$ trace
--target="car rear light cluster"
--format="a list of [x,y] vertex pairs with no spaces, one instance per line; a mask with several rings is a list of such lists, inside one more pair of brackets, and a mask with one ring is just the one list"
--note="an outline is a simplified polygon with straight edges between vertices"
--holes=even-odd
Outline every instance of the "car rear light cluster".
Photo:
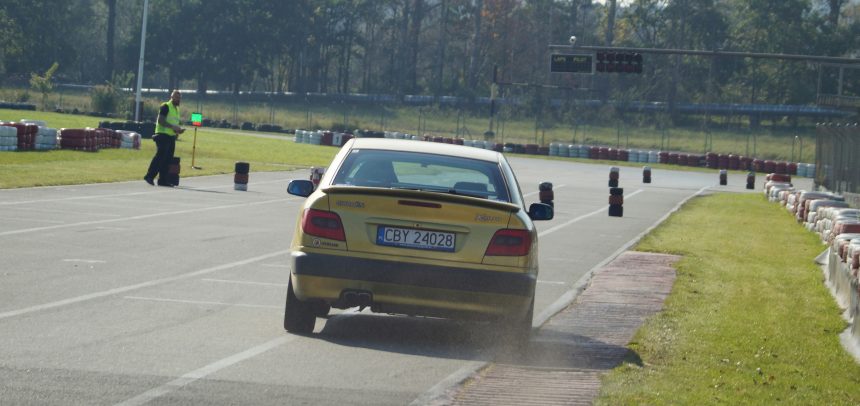
[[531,235],[527,230],[513,229],[503,229],[497,231],[491,240],[489,245],[486,250],[485,256],[524,256],[529,253],[531,244]]
[[319,237],[341,241],[345,241],[345,234],[343,225],[340,218],[336,213],[313,209],[308,209],[303,213],[302,222],[302,230],[307,234]]

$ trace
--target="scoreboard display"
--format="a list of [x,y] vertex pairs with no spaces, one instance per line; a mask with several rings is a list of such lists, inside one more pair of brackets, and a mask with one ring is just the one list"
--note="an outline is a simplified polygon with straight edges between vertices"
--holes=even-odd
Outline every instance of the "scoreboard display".
[[555,73],[579,73],[590,74],[594,73],[593,54],[552,54],[550,57],[550,72]]

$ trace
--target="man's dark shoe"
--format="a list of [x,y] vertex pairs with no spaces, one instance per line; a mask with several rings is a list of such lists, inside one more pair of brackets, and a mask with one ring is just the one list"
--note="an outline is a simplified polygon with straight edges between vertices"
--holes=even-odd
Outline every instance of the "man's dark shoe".
[[146,177],[142,178],[150,185],[154,185],[154,180],[155,179],[144,176]]
[[157,182],[158,186],[169,187],[174,187],[177,186],[171,183],[167,183]]

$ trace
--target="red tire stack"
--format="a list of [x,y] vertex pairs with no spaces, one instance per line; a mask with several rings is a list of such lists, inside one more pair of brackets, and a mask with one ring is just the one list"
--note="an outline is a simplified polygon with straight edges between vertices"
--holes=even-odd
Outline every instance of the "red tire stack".
[[740,157],[736,155],[730,154],[728,156],[728,169],[733,170],[739,170],[740,168]]
[[97,151],[95,135],[95,131],[91,129],[64,129],[66,128],[60,130],[60,149],[66,149],[95,152]]
[[668,162],[666,163],[676,165],[678,164],[679,157],[679,154],[677,153],[669,153],[668,156]]
[[321,145],[330,146],[334,145],[333,144],[334,134],[330,131],[325,131],[327,132],[323,132],[321,140]]
[[717,154],[712,152],[708,152],[706,155],[707,165],[708,168],[713,169],[717,169],[718,167],[719,159],[718,161],[718,156]]
[[18,151],[27,151],[35,149],[35,139],[38,132],[38,126],[33,124],[12,123],[12,126],[17,129],[17,147]]
[[729,169],[729,156],[725,154],[719,154],[718,157],[718,169]]

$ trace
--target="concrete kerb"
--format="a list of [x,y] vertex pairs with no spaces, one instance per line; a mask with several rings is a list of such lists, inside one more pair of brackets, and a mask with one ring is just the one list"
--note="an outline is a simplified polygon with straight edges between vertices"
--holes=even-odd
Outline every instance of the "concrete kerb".
[[849,323],[849,327],[839,335],[841,343],[847,352],[854,357],[855,361],[860,363],[860,317],[856,317],[860,311],[860,288],[857,281],[852,278],[848,264],[842,262],[832,248],[829,248],[815,259],[820,266],[825,280],[825,284],[839,307],[844,310],[841,317]]
[[[576,282],[574,286],[534,318],[533,327],[539,328],[548,322],[551,318],[571,305],[576,299],[588,286],[596,272],[628,250],[678,210],[691,199],[704,194],[707,190],[715,185],[710,185],[702,188],[685,198],[649,227],[622,246],[587,272]],[[408,406],[437,406],[450,404],[459,387],[474,377],[493,363],[490,362],[475,362],[467,365],[455,372],[411,402]]]

